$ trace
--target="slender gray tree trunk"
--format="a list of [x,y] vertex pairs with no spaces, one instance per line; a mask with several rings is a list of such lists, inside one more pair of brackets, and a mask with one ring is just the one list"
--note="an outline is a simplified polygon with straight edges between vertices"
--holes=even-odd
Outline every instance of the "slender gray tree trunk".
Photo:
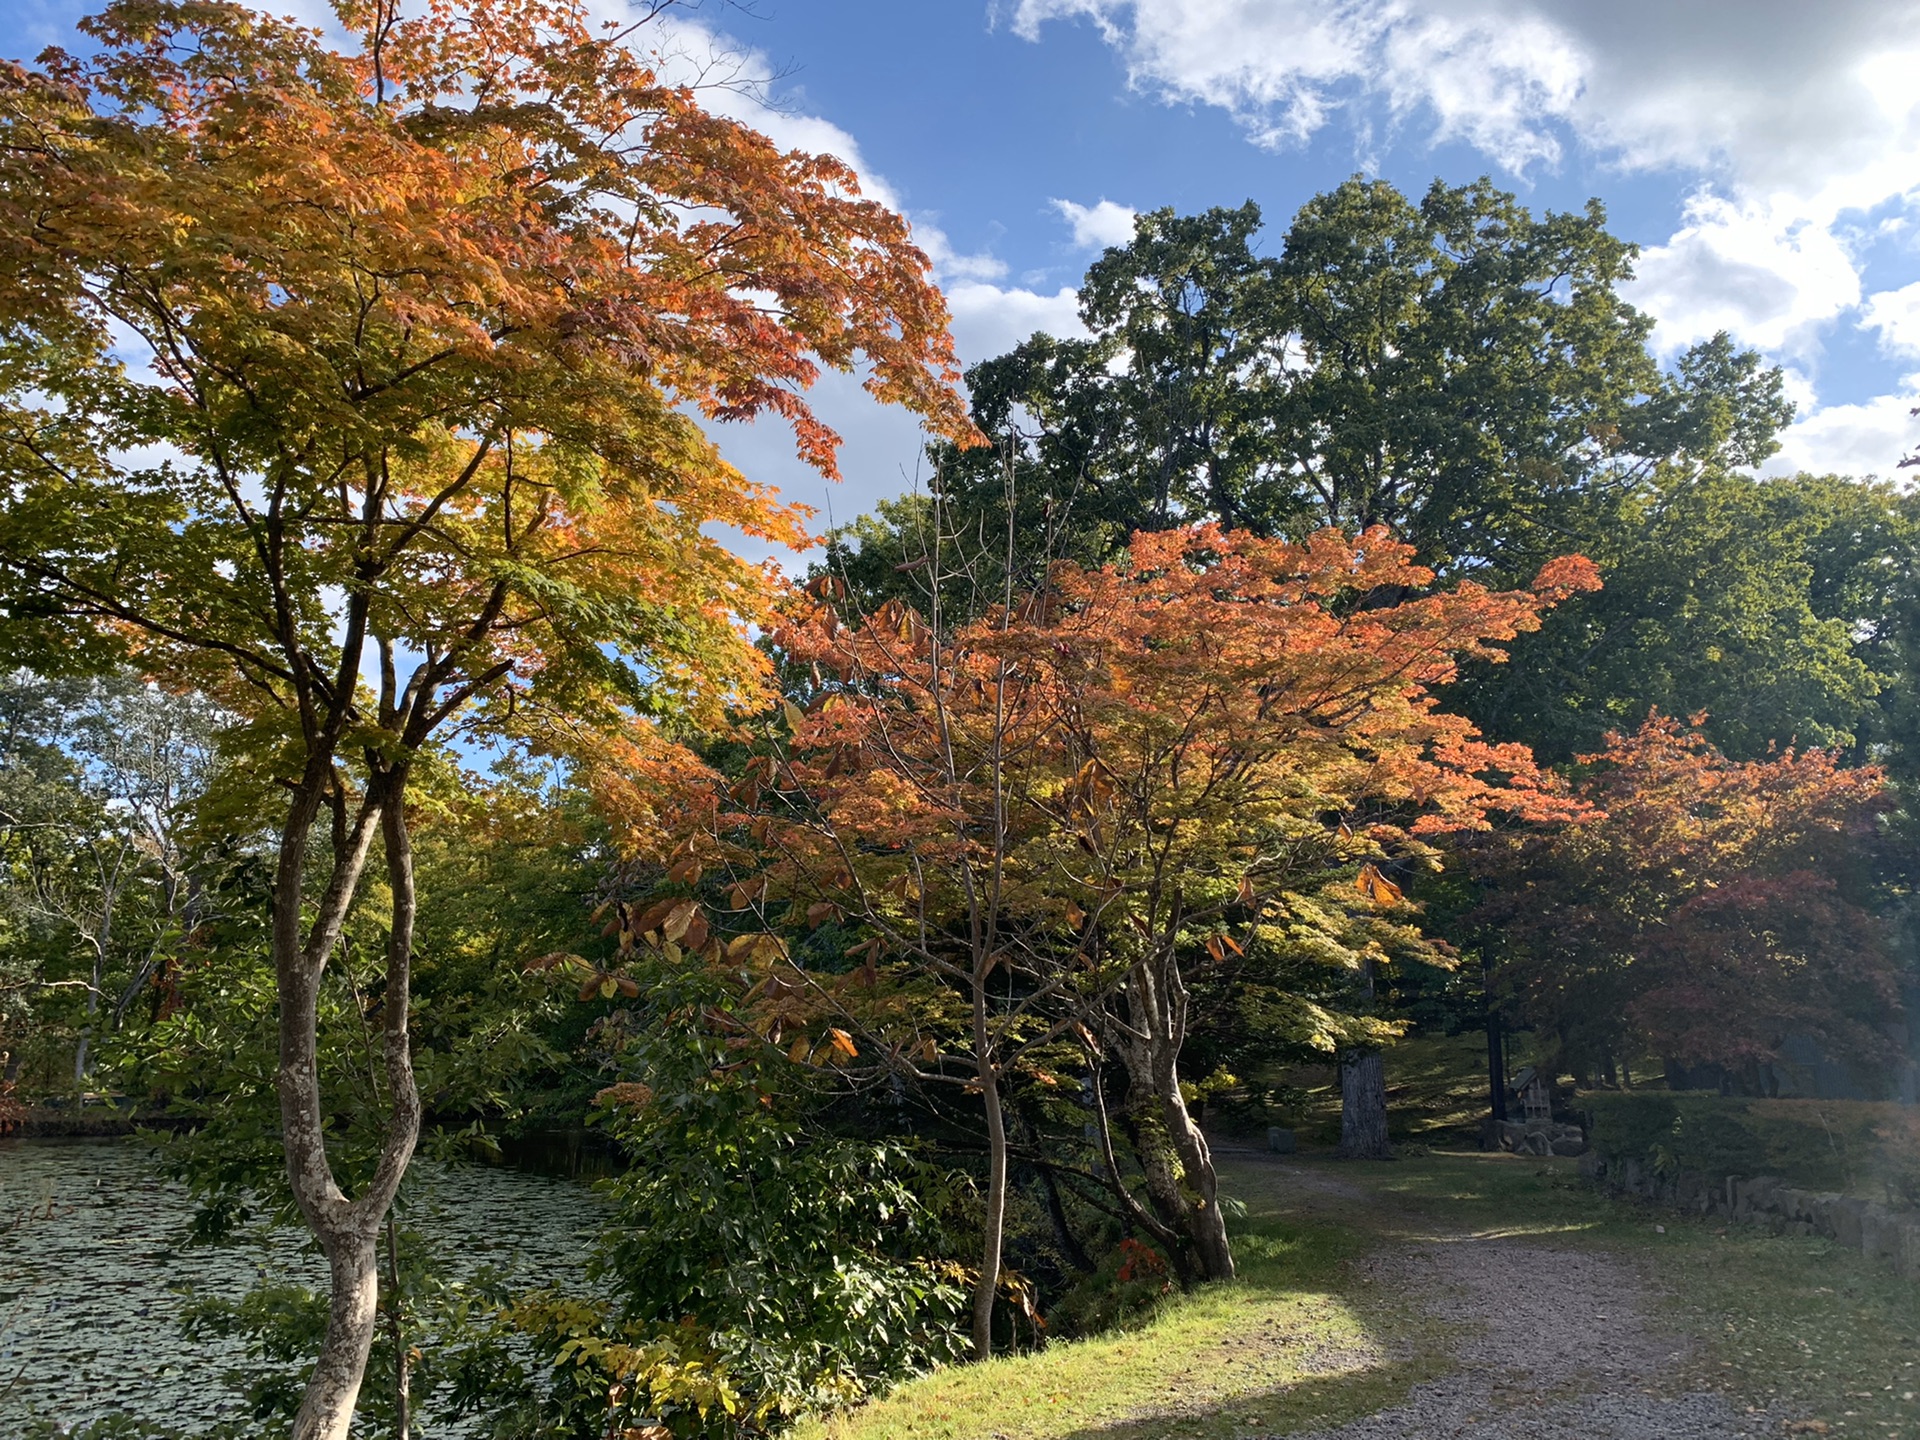
[[978,1077],[984,1106],[988,1144],[988,1168],[981,1264],[974,1291],[972,1313],[972,1345],[976,1360],[986,1360],[992,1355],[992,1319],[1002,1264],[1008,1168],[1008,1152],[1004,1113],[987,1019],[984,982],[974,986],[975,1038]]
[[377,1235],[336,1225],[320,1240],[328,1262],[330,1287],[328,1320],[325,1338],[295,1420],[294,1435],[299,1440],[346,1440],[363,1380],[378,1317],[379,1297]]
[[1344,1052],[1341,1057],[1340,1072],[1342,1095],[1342,1134],[1337,1153],[1344,1159],[1389,1159],[1393,1156],[1388,1134],[1383,1055],[1379,1050]]
[[[408,1023],[415,902],[412,857],[402,806],[407,772],[403,763],[373,776],[361,809],[337,846],[328,883],[303,934],[303,885],[308,839],[327,777],[316,764],[292,801],[276,873],[273,942],[280,996],[278,1085],[285,1150],[292,1193],[328,1261],[330,1284],[328,1323],[317,1360],[292,1426],[293,1440],[347,1440],[379,1313],[378,1238],[419,1136],[420,1105],[411,1065]],[[327,1157],[318,1058],[317,1015],[321,982],[362,875],[376,828],[382,835],[392,899],[383,1008],[383,1045],[389,1112],[376,1171],[362,1193],[350,1199],[340,1189]]]

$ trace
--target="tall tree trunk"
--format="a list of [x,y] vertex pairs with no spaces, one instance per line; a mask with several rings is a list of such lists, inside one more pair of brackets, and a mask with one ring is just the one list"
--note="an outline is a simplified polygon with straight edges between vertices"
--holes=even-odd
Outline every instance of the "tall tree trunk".
[[992,1353],[992,1319],[1001,1270],[1008,1168],[1007,1143],[1003,1108],[990,1052],[983,1059],[978,1070],[985,1110],[988,1144],[988,1170],[981,1264],[974,1292],[972,1314],[972,1344],[976,1360],[989,1359]]
[[1379,1050],[1343,1052],[1340,1063],[1342,1098],[1342,1137],[1337,1153],[1347,1159],[1392,1159],[1392,1151],[1388,1135],[1383,1056]]
[[1237,1273],[1219,1202],[1216,1173],[1206,1139],[1190,1115],[1178,1085],[1177,1075],[1170,1071],[1159,1096],[1162,1118],[1175,1154],[1179,1157],[1187,1184],[1193,1195],[1185,1204],[1185,1219],[1202,1276],[1209,1280],[1231,1280]]
[[973,1039],[977,1081],[981,1092],[988,1143],[988,1167],[981,1263],[974,1291],[972,1311],[972,1345],[976,1360],[986,1360],[992,1355],[992,1319],[1001,1271],[1008,1172],[1008,1150],[1004,1108],[998,1082],[997,1052],[993,1040],[987,983],[993,967],[985,955],[976,951],[971,987]]
[[[1337,1153],[1345,1159],[1389,1159],[1393,1157],[1389,1143],[1383,1056],[1379,1050],[1352,1049],[1340,1055],[1340,1073],[1342,1096],[1342,1137]],[[1363,961],[1361,979],[1365,998],[1370,1002],[1377,991],[1373,961]]]
[[91,1064],[91,1046],[99,1013],[101,988],[104,983],[106,966],[106,944],[105,933],[110,926],[111,916],[109,911],[108,923],[102,926],[102,935],[96,938],[86,1002],[86,1023],[80,1033],[75,1049],[73,1080],[76,1096],[84,1092]]
[[1506,1069],[1502,1020],[1495,1000],[1491,960],[1482,958],[1483,991],[1486,1009],[1486,1034],[1490,1111],[1491,1119],[1496,1125],[1507,1120]]
[[1190,1266],[1191,1236],[1187,1233],[1185,1207],[1180,1191],[1176,1161],[1171,1147],[1165,1140],[1157,1105],[1149,1101],[1141,1107],[1130,1103],[1128,1109],[1128,1137],[1142,1168],[1149,1200],[1161,1223],[1178,1237],[1180,1266]]
[[294,1440],[347,1440],[378,1319],[379,1295],[377,1231],[336,1224],[323,1231],[316,1227],[328,1263],[330,1287],[328,1319],[324,1341],[293,1424]]
[[[1177,1228],[1177,1212],[1157,1218],[1138,1203],[1122,1173],[1113,1143],[1111,1119],[1105,1101],[1103,1076],[1096,1059],[1090,1056],[1090,1089],[1095,1108],[1095,1132],[1111,1190],[1126,1216],[1167,1248],[1176,1274],[1185,1289],[1192,1281],[1183,1237]],[[1145,1156],[1145,1148],[1140,1142],[1137,1128],[1128,1116],[1131,1140],[1137,1154]],[[1151,1192],[1152,1178],[1149,1174],[1150,1197],[1159,1209],[1158,1199]]]
[[[415,905],[412,857],[403,808],[407,770],[403,762],[375,771],[359,812],[336,846],[331,875],[303,937],[303,880],[309,835],[329,776],[316,763],[291,803],[276,874],[272,936],[280,996],[278,1085],[285,1151],[292,1193],[328,1261],[331,1288],[328,1324],[311,1378],[293,1422],[293,1440],[347,1440],[380,1309],[377,1244],[382,1224],[410,1161],[419,1134],[420,1106],[411,1063],[409,1033],[410,973]],[[321,981],[362,875],[376,827],[382,834],[392,899],[383,1005],[383,1044],[389,1111],[375,1173],[361,1194],[350,1200],[335,1181],[325,1147],[324,1112],[318,1065],[317,1014]]]

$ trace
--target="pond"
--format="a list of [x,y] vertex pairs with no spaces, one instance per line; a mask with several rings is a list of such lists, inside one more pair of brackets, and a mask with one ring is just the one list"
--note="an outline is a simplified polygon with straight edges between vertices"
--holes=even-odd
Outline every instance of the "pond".
[[[289,1230],[233,1246],[182,1248],[193,1207],[184,1186],[163,1178],[149,1150],[136,1141],[0,1141],[0,1436],[13,1437],[33,1418],[72,1426],[117,1410],[191,1431],[245,1409],[218,1377],[244,1355],[239,1341],[210,1338],[187,1342],[177,1328],[182,1288],[235,1299],[262,1275],[317,1284],[325,1270]],[[600,1202],[582,1185],[516,1171],[472,1166],[445,1168],[417,1161],[418,1199],[408,1221],[466,1268],[455,1279],[484,1265],[533,1285],[578,1272],[581,1247],[601,1226]]]

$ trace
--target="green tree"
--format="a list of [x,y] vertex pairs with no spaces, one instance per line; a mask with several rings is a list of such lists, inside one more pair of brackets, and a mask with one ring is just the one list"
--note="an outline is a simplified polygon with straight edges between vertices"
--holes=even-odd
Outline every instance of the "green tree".
[[[1139,217],[1134,240],[1095,261],[1081,291],[1081,317],[1092,338],[1063,340],[1042,334],[968,372],[977,423],[1017,458],[1026,523],[1043,511],[1059,515],[1104,554],[1134,529],[1202,519],[1297,538],[1324,527],[1386,526],[1440,571],[1518,578],[1608,524],[1619,496],[1645,484],[1659,464],[1753,464],[1772,452],[1774,433],[1791,418],[1779,375],[1720,335],[1698,345],[1664,373],[1646,348],[1652,322],[1620,298],[1635,250],[1609,233],[1601,205],[1538,217],[1484,180],[1455,188],[1437,182],[1417,205],[1386,182],[1353,179],[1307,203],[1292,220],[1276,257],[1256,251],[1261,214],[1254,204],[1184,217],[1163,209]],[[951,454],[938,469],[937,482],[959,507],[990,513],[1005,502],[987,456]]]
[[192,829],[193,812],[215,773],[214,733],[221,717],[199,697],[173,694],[120,672],[90,680],[52,680],[19,670],[0,678],[0,947],[0,1042],[11,1074],[30,1049],[47,1063],[56,1047],[65,1051],[75,1089],[86,1086],[101,1037],[117,1029],[150,982],[164,981],[186,934],[207,918],[207,885],[219,861]]
[[1608,731],[1635,729],[1653,707],[1670,714],[1706,713],[1706,735],[1736,759],[1760,758],[1776,743],[1841,747],[1859,760],[1911,754],[1911,618],[1916,603],[1916,502],[1889,486],[1814,476],[1762,480],[1720,470],[1696,476],[1669,469],[1620,508],[1617,525],[1593,537],[1607,587],[1569,602],[1551,626],[1516,643],[1511,665],[1476,670],[1463,688],[1466,709],[1492,731],[1524,740],[1555,763],[1600,748]]

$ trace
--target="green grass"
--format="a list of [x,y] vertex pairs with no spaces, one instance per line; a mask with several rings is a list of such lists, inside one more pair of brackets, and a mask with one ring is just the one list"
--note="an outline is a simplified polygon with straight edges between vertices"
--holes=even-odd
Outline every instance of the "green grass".
[[1920,1287],[1825,1240],[1769,1236],[1754,1228],[1690,1218],[1608,1197],[1579,1179],[1572,1161],[1522,1160],[1516,1157],[1437,1155],[1423,1160],[1365,1167],[1364,1184],[1415,1212],[1469,1228],[1552,1235],[1558,1243],[1580,1243],[1643,1257],[1661,1295],[1666,1320],[1696,1343],[1690,1369],[1672,1378],[1674,1385],[1722,1388],[1740,1402],[1802,1411],[1836,1435],[1920,1438]]
[[1330,1225],[1292,1223],[1270,1207],[1255,1210],[1235,1241],[1241,1274],[1236,1282],[1169,1297],[1136,1329],[940,1372],[909,1383],[878,1403],[801,1428],[795,1440],[1151,1440],[1176,1436],[1211,1439],[1280,1433],[1343,1421],[1397,1403],[1413,1384],[1441,1370],[1437,1326],[1402,1313],[1348,1283],[1350,1262],[1369,1247],[1363,1234]]
[[796,1440],[1141,1440],[1283,1434],[1339,1422],[1398,1403],[1414,1383],[1442,1372],[1444,1331],[1356,1282],[1351,1263],[1393,1232],[1463,1229],[1600,1248],[1645,1260],[1669,1324],[1696,1342],[1688,1368],[1663,1378],[1668,1389],[1720,1388],[1741,1403],[1780,1406],[1839,1435],[1920,1438],[1920,1289],[1827,1244],[1702,1222],[1612,1199],[1580,1181],[1571,1162],[1476,1154],[1437,1154],[1390,1163],[1329,1168],[1387,1202],[1371,1215],[1341,1212],[1340,1223],[1282,1205],[1272,1171],[1256,1160],[1222,1159],[1223,1185],[1252,1206],[1236,1242],[1241,1280],[1171,1297],[1135,1329],[926,1376],[857,1411],[803,1427]]
[[[1449,1144],[1476,1137],[1487,1108],[1486,1052],[1484,1035],[1474,1031],[1455,1036],[1418,1036],[1397,1043],[1385,1053],[1391,1134],[1396,1141],[1418,1144]],[[1293,1066],[1276,1078],[1291,1092],[1301,1097],[1297,1114],[1291,1117],[1308,1141],[1329,1146],[1339,1141],[1341,1099],[1337,1068],[1330,1065]]]

